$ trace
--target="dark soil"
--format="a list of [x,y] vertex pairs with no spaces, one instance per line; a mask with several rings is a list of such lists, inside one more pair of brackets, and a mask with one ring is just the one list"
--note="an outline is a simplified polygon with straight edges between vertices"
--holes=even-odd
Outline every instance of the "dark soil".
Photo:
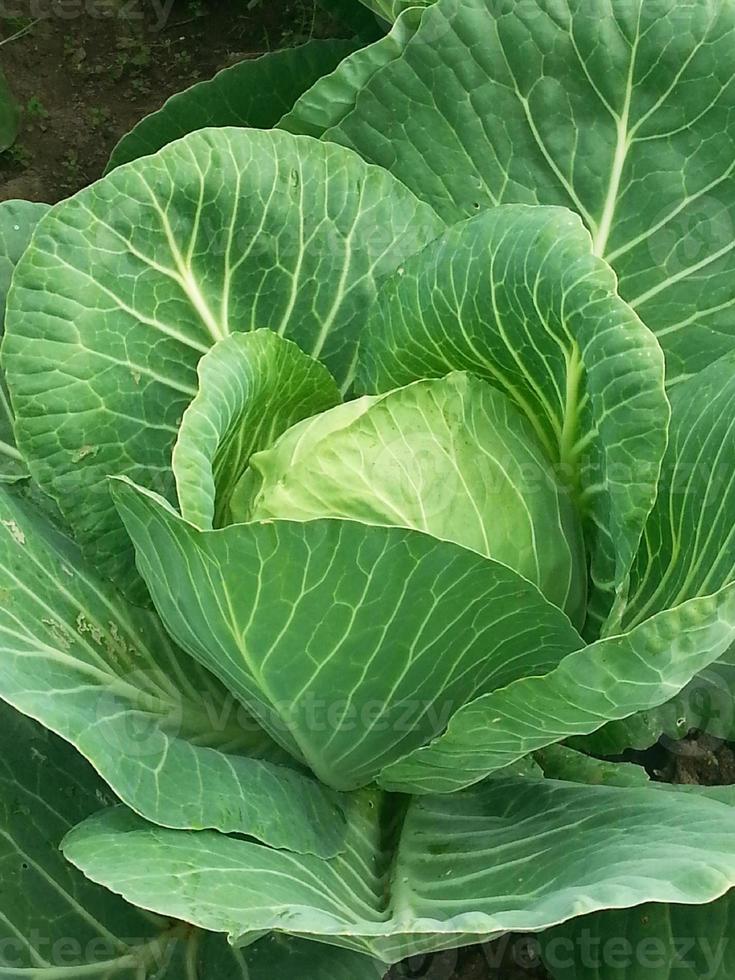
[[676,784],[710,786],[735,784],[735,752],[732,745],[707,735],[695,733],[671,745],[665,750],[664,765],[655,774],[658,779]]
[[170,95],[232,63],[272,49],[301,43],[315,36],[335,34],[335,27],[311,0],[139,0],[11,0],[0,5],[0,63],[23,112],[22,130],[14,147],[0,155],[0,200],[22,198],[53,203],[100,177],[114,143],[144,115],[158,108]]
[[[0,156],[0,200],[19,198],[55,203],[99,177],[114,145],[142,116],[158,108],[168,96],[244,58],[320,36],[333,35],[338,28],[321,13],[313,0],[86,0],[13,0],[0,6],[0,62],[23,111],[22,129],[15,145]],[[498,943],[414,959],[390,971],[391,980],[550,980],[534,953],[533,941],[507,936]],[[680,742],[638,754],[656,778],[677,783],[710,785],[735,783],[735,754],[734,747],[694,734]]]

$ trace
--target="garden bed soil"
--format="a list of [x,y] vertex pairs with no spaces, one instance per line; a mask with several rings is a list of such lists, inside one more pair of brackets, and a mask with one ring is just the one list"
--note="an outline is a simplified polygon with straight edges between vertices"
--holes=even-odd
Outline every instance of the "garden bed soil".
[[211,0],[11,0],[0,7],[0,63],[23,113],[21,131],[13,148],[0,155],[0,200],[19,198],[56,203],[99,177],[117,140],[143,116],[159,107],[169,96],[237,61],[277,48],[302,43],[312,37],[334,35],[335,27],[312,0]]

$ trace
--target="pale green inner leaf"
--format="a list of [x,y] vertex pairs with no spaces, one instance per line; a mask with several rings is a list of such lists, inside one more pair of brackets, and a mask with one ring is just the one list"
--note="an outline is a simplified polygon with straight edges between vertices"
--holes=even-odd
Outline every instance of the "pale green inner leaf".
[[267,329],[245,335],[235,334],[218,343],[198,364],[199,387],[198,394],[185,413],[173,454],[172,464],[181,514],[188,521],[207,530],[231,522],[231,496],[253,453],[270,446],[283,431],[299,420],[326,410],[339,403],[340,395],[335,382],[325,367],[301,352],[297,346]]
[[464,373],[455,373],[442,380],[418,382],[383,396],[358,400],[360,415],[349,405],[295,425],[271,448],[253,456],[254,482],[261,484],[249,509],[248,519],[310,520],[319,517],[336,517],[372,524],[415,528],[442,540],[453,541],[511,567],[538,586],[551,602],[566,610],[578,627],[585,621],[586,567],[580,522],[566,489],[561,487],[531,425],[508,397],[484,382]]

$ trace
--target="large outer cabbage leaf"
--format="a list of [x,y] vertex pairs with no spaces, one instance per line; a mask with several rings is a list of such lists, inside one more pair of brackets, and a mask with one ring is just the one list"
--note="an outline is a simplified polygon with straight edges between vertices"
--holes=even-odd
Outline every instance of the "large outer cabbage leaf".
[[357,94],[376,72],[402,53],[405,45],[415,32],[421,18],[421,9],[413,6],[398,18],[388,34],[375,43],[366,46],[347,56],[333,72],[325,74],[319,83],[306,90],[285,115],[278,121],[278,127],[294,133],[319,137],[343,118],[354,106]]
[[240,126],[266,129],[274,126],[282,115],[290,110],[298,97],[323,75],[332,71],[342,59],[354,51],[355,42],[343,40],[312,40],[301,46],[268,53],[256,58],[250,58],[221,71],[212,78],[200,82],[170,97],[160,109],[144,117],[114,148],[107,166],[107,171],[145,155],[153,153],[169,143],[199,129],[210,127]]
[[[693,374],[735,345],[735,195],[733,191],[735,128],[731,109],[735,86],[735,7],[712,0],[613,0],[602,7],[584,0],[439,0],[425,10],[419,28],[396,57],[366,81],[349,112],[325,136],[355,148],[366,158],[388,168],[450,221],[472,214],[476,209],[507,203],[566,205],[581,215],[592,235],[595,253],[608,259],[619,276],[621,294],[656,333],[665,350],[670,381]],[[318,87],[308,98],[318,101]]]
[[[590,915],[583,915],[547,931],[536,938],[536,947],[554,980],[730,980],[735,959],[731,938],[735,911],[735,891],[731,890],[715,902],[693,907],[675,904],[646,904],[632,908],[612,909]],[[645,771],[638,766],[615,762],[603,762],[558,745],[535,755],[547,776],[592,784],[612,780],[612,785],[639,785],[647,779]],[[735,804],[735,785],[707,786],[650,782],[651,790],[672,795],[685,794],[716,800],[732,808]]]
[[223,681],[248,706],[271,736],[330,785],[349,790],[376,779],[389,790],[414,793],[452,792],[567,736],[591,734],[606,722],[663,704],[735,642],[735,585],[661,613],[627,633],[584,647],[562,612],[545,601],[537,589],[506,566],[420,532],[332,519],[306,521],[266,520],[203,533],[185,522],[158,496],[118,481],[113,494],[137,551],[139,567],[165,625],[182,646]]
[[390,174],[365,164],[353,151],[284,133],[237,129],[213,129],[194,133],[154,154],[126,165],[54,208],[39,224],[32,243],[18,264],[8,301],[3,361],[17,419],[16,438],[34,479],[57,500],[70,525],[96,565],[130,590],[137,586],[129,543],[111,503],[106,482],[108,474],[126,473],[173,498],[172,451],[183,411],[196,394],[196,363],[215,342],[231,334],[266,327],[283,334],[325,362],[345,389],[352,381],[357,342],[380,280],[441,230],[439,219]]
[[165,920],[132,908],[104,889],[95,886],[65,861],[57,847],[66,833],[80,820],[115,801],[94,771],[73,748],[0,701],[0,820],[3,830],[0,836],[0,871],[2,875],[2,913],[0,917],[0,971],[17,976],[53,977],[55,967],[78,968],[96,980],[113,970],[124,980],[134,980],[136,976],[174,978],[176,973],[166,971],[176,939]]
[[[48,209],[48,205],[14,200],[0,203],[0,340],[4,332],[5,302],[14,269],[31,238],[35,226]],[[0,482],[12,482],[28,474],[21,454],[15,445],[14,418],[3,374],[0,367]]]
[[656,613],[693,597],[710,594],[735,579],[735,385],[735,353],[724,357],[689,381],[675,387],[671,394],[672,417],[656,502],[646,524],[640,548],[632,567],[627,600],[620,617],[626,628]]
[[76,546],[17,495],[0,487],[0,642],[3,663],[0,673],[0,696],[75,745],[93,764],[123,801],[149,819],[171,827],[199,829],[206,827],[249,834],[274,844],[326,855],[336,853],[342,845],[341,805],[335,795],[282,763],[285,759],[257,725],[209,673],[175,647],[153,613],[129,605],[116,590],[83,561]]
[[[732,462],[735,451],[735,356],[729,354],[691,379],[676,386],[671,394],[672,414],[669,442],[664,459],[658,498],[646,525],[639,552],[632,567],[628,597],[607,629],[629,628],[662,610],[693,597],[707,595],[735,580],[735,483]],[[629,747],[648,748],[664,733],[670,738],[679,738],[695,727],[723,740],[735,737],[735,646],[722,659],[692,681],[673,701],[657,710],[606,727],[583,743],[594,751],[615,755]]]
[[646,904],[635,908],[608,911],[580,917],[550,931],[540,939],[539,945],[544,961],[554,980],[731,980],[735,967],[735,945],[732,940],[735,923],[735,892],[730,892],[716,902],[694,907],[670,904]]
[[648,619],[628,633],[602,640],[571,654],[545,676],[527,676],[461,707],[450,721],[446,731],[431,744],[419,749],[384,770],[379,782],[389,790],[409,792],[453,792],[511,764],[531,752],[573,736],[586,735],[599,729],[606,722],[658,707],[680,691],[701,670],[709,666],[735,642],[735,582],[713,596],[697,598]]
[[[322,940],[392,962],[404,956],[494,938],[508,931],[538,931],[599,908],[636,906],[646,901],[697,904],[720,898],[735,882],[733,808],[716,800],[639,788],[588,786],[515,776],[490,780],[464,793],[411,800],[401,821],[403,802],[371,791],[353,797],[347,850],[328,863],[208,832],[193,835],[152,827],[122,808],[104,811],[70,832],[63,851],[86,874],[146,908],[181,917],[206,928],[228,932],[233,940],[244,943],[260,931],[283,932]],[[666,840],[666,856],[662,861],[661,842]]]
[[0,701],[0,870],[2,874],[2,910],[0,914],[0,975],[13,979],[52,980],[86,978],[90,980],[183,980],[264,980],[291,975],[317,980],[380,980],[385,970],[369,958],[347,951],[280,937],[266,939],[243,951],[231,948],[222,936],[203,932],[190,925],[134,908],[87,879],[64,859],[57,845],[77,822],[113,802],[105,784],[72,747]]

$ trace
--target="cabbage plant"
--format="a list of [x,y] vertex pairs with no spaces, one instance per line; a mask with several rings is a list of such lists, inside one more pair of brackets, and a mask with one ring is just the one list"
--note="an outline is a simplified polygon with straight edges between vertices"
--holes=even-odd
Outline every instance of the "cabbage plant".
[[[619,977],[610,965],[575,961],[578,936],[670,939],[690,914],[698,930],[691,976],[729,976],[724,955],[708,966],[701,957],[729,938],[735,875],[735,794],[730,790],[651,783],[643,767],[603,758],[657,738],[673,710],[676,730],[692,727],[689,694],[716,676],[721,714],[734,704],[726,682],[735,635],[734,479],[735,353],[727,324],[733,293],[728,99],[735,84],[735,13],[729,4],[640,0],[591,14],[584,3],[439,0],[425,9],[378,3],[389,32],[369,47],[327,42],[236,67],[176,97],[119,143],[105,178],[51,209],[13,201],[0,206],[5,309],[0,424],[0,696],[4,699],[2,952],[10,969],[57,976],[52,939],[79,934],[78,976],[218,977],[376,978],[402,959],[523,932],[536,933],[554,977]],[[683,959],[667,945],[647,976],[668,980]],[[277,78],[286,116],[268,120],[266,96]]]

